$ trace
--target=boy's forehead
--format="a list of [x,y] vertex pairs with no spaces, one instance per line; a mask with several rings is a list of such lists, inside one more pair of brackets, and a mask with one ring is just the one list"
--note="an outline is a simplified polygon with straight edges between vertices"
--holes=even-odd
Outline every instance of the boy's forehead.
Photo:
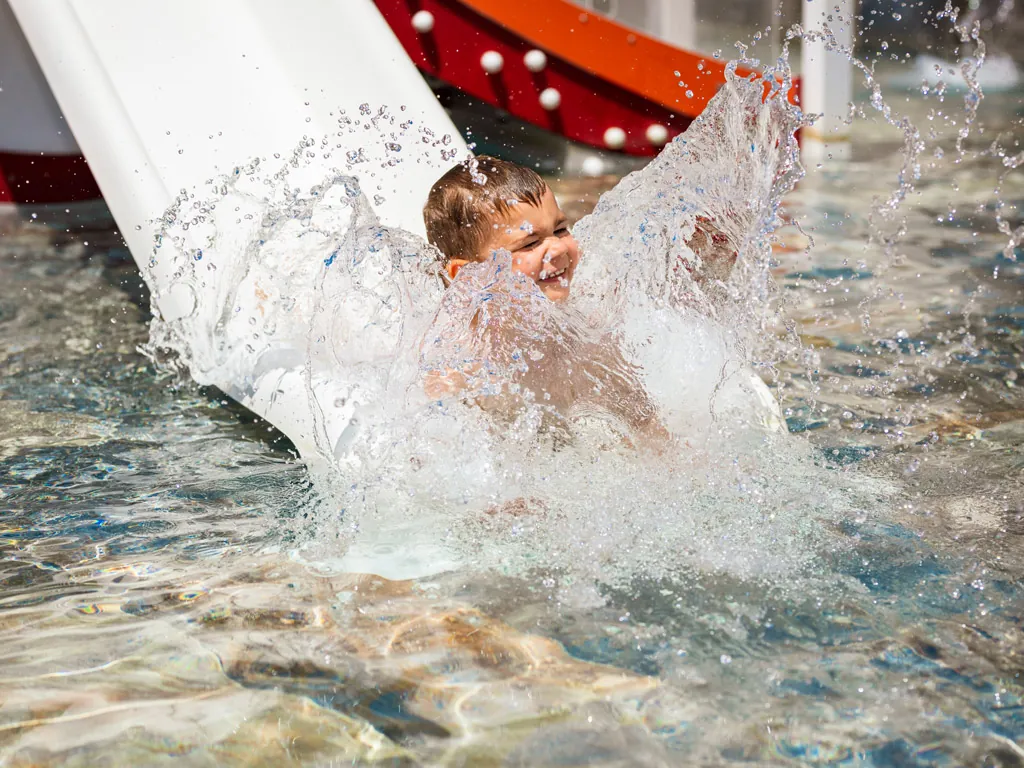
[[561,209],[550,188],[545,188],[544,195],[539,204],[534,204],[527,200],[519,200],[512,198],[505,201],[506,207],[505,211],[497,210],[492,210],[490,218],[493,223],[504,223],[509,224],[518,223],[527,218],[532,218],[550,211],[557,217],[563,214]]

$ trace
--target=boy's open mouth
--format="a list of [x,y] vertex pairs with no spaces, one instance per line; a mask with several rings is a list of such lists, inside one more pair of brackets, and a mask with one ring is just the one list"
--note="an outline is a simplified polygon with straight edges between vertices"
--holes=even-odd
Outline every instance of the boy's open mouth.
[[540,281],[545,282],[550,282],[558,280],[567,272],[568,267],[567,265],[560,268],[556,271],[551,271],[545,270],[540,273]]

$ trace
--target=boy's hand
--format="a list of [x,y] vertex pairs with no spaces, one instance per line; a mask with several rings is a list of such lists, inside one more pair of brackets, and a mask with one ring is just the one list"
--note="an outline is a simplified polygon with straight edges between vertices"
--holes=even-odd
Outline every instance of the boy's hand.
[[688,270],[697,282],[712,280],[723,281],[729,277],[738,257],[738,252],[734,248],[728,236],[720,230],[710,218],[697,216],[695,232],[687,244],[700,259],[700,267],[686,266]]

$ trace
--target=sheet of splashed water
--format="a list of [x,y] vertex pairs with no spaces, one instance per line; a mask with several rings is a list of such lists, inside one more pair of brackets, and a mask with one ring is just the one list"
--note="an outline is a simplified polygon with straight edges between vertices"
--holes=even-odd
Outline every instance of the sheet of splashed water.
[[[800,176],[794,132],[802,117],[779,93],[765,101],[762,85],[734,78],[682,138],[645,169],[625,179],[576,229],[585,253],[567,309],[546,301],[532,284],[518,285],[501,256],[463,271],[441,303],[435,254],[407,233],[379,225],[357,181],[339,171],[313,187],[297,181],[319,167],[304,154],[278,168],[255,163],[199,192],[183,194],[166,216],[150,267],[176,275],[171,288],[197,297],[192,312],[153,323],[153,348],[170,348],[198,380],[226,387],[245,404],[267,399],[308,413],[316,454],[328,470],[313,475],[334,509],[318,521],[307,557],[322,562],[347,558],[339,565],[403,579],[438,572],[461,563],[476,570],[523,574],[536,569],[568,570],[574,578],[611,583],[672,576],[706,567],[748,577],[799,573],[814,560],[817,547],[843,547],[824,526],[883,491],[876,484],[822,470],[806,443],[765,431],[752,384],[764,323],[773,317],[768,271],[779,202]],[[613,346],[605,371],[649,392],[673,441],[656,458],[617,448],[641,438],[598,395],[579,407],[556,409],[561,381]],[[457,397],[427,398],[423,376],[458,369],[467,356],[488,363],[474,394],[521,402],[496,429]],[[710,221],[740,258],[730,281],[698,285],[689,274],[700,267],[692,247],[700,221]],[[524,515],[514,526],[484,511],[518,506],[546,512]],[[441,539],[398,551],[414,537]],[[510,342],[497,330],[510,326],[518,330]],[[444,563],[422,563],[424,549]],[[383,112],[379,124],[391,131],[392,120]],[[820,490],[812,499],[803,492],[810,483]],[[590,383],[577,373],[581,392]]]
[[[10,765],[268,764],[631,765],[748,764],[869,765],[1019,765],[1022,739],[1020,589],[1022,399],[1016,384],[1022,356],[1019,265],[998,256],[1006,239],[992,230],[992,160],[942,163],[920,187],[895,264],[864,245],[873,194],[888,192],[897,138],[843,169],[829,169],[800,186],[786,205],[819,240],[811,263],[799,232],[784,229],[775,272],[808,353],[779,364],[790,427],[856,473],[884,479],[897,493],[826,524],[833,534],[782,574],[737,573],[710,562],[669,578],[643,573],[602,586],[549,566],[510,575],[467,570],[412,584],[335,575],[290,554],[310,536],[308,521],[332,513],[312,492],[306,470],[214,394],[157,371],[135,350],[148,339],[144,319],[128,294],[138,276],[106,264],[107,244],[86,260],[73,246],[95,232],[54,247],[48,234],[14,221],[0,239],[0,336],[3,355],[0,546],[0,759]],[[1011,176],[1000,194],[1017,224],[1024,187]],[[990,124],[1020,132],[1009,106],[990,103]],[[511,516],[491,523],[512,539],[522,522]],[[869,326],[858,302],[870,294]]]

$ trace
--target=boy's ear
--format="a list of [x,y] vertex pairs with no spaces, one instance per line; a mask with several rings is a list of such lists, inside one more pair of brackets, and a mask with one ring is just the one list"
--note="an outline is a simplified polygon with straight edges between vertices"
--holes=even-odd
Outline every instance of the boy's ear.
[[446,270],[450,281],[454,280],[459,270],[469,262],[468,260],[457,258],[453,258],[448,260],[446,267]]

